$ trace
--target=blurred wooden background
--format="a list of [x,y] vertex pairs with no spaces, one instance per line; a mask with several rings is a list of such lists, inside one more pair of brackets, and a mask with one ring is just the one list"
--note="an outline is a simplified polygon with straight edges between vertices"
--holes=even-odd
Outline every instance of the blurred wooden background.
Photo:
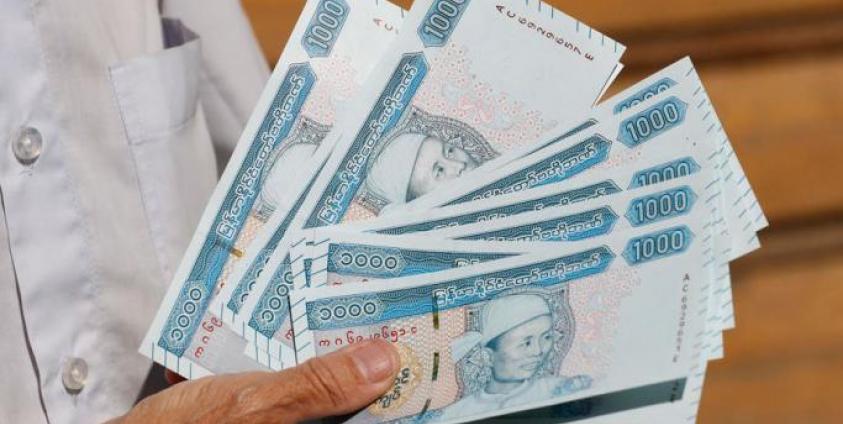
[[[761,235],[763,249],[732,264],[737,329],[726,334],[726,359],[710,364],[700,415],[701,423],[843,423],[843,136],[843,0],[619,0],[587,1],[557,0],[548,2],[627,45],[628,49],[622,61],[628,66],[612,91],[622,88],[685,55],[692,55],[772,226]],[[270,64],[277,59],[302,8],[303,0],[242,0]],[[410,0],[396,2],[409,8]]]

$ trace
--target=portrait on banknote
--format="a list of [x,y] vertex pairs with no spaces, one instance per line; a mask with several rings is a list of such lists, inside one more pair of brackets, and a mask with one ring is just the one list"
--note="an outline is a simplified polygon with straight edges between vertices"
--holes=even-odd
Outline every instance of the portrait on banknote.
[[480,414],[490,409],[498,409],[538,401],[588,388],[592,379],[585,375],[567,377],[558,374],[560,366],[571,346],[575,333],[576,319],[568,302],[566,290],[550,295],[541,291],[527,291],[504,293],[468,312],[468,332],[452,343],[452,353],[456,362],[460,400],[441,410],[440,420]]
[[366,180],[361,198],[361,204],[377,214],[387,210],[390,205],[401,205],[432,191],[448,181],[458,178],[499,154],[483,136],[469,125],[452,118],[430,114],[417,107],[412,107],[404,116],[399,124],[373,152],[373,159],[369,161]]
[[295,199],[288,198],[292,195],[288,189],[291,178],[305,170],[312,155],[321,144],[331,127],[302,115],[296,122],[288,141],[272,152],[267,165],[262,172],[261,179],[263,183],[254,208],[254,215],[264,223],[277,208],[286,209]]

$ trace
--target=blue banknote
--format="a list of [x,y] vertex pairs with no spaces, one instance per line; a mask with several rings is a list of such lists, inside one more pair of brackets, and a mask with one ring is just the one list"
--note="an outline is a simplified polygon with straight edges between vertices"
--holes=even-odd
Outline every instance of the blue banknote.
[[[325,231],[315,230],[312,237],[317,240],[305,255],[300,255],[293,248],[292,253],[299,259],[293,262],[294,283],[297,288],[312,286],[337,285],[409,276],[441,271],[510,257],[535,250],[538,246],[514,243],[498,243],[451,240],[423,235],[403,236],[338,232],[325,227]],[[301,271],[306,255],[312,262],[312,271],[307,279]]]

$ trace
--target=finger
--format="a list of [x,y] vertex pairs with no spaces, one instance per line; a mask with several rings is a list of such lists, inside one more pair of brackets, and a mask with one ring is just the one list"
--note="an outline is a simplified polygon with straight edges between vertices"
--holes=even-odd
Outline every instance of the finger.
[[400,366],[400,359],[396,350],[391,344],[381,340],[375,340],[356,344],[336,352],[320,357],[312,359],[297,367],[275,374],[270,386],[274,386],[275,393],[280,394],[276,399],[280,422],[292,422],[347,413],[358,410],[370,404],[385,392],[391,386]]
[[182,376],[168,369],[165,369],[165,374],[164,372],[165,379],[168,383],[168,384],[172,385],[185,381],[186,379]]

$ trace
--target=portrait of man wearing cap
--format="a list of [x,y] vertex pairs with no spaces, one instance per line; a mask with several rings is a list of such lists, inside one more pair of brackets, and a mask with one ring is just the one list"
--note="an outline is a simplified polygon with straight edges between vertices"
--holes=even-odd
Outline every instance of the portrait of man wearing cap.
[[564,292],[550,296],[539,292],[519,292],[499,296],[484,304],[480,310],[476,331],[469,331],[451,345],[452,355],[457,362],[462,398],[442,410],[438,419],[447,420],[544,400],[590,388],[592,379],[584,375],[569,377],[555,375],[572,343],[574,335],[574,317]]
[[331,128],[330,126],[322,124],[302,116],[295,124],[287,140],[281,141],[281,147],[274,150],[271,154],[262,172],[261,179],[262,185],[253,210],[256,217],[265,223],[276,209],[286,209],[296,200],[291,197],[298,194],[290,191],[291,181],[298,175],[302,175],[309,165],[309,160],[315,152]]
[[432,191],[448,181],[461,177],[485,162],[499,155],[482,135],[465,123],[443,116],[431,115],[416,107],[412,107],[392,132],[376,148],[367,166],[367,174],[361,199],[361,204],[376,214],[380,214],[387,206],[404,204]]

